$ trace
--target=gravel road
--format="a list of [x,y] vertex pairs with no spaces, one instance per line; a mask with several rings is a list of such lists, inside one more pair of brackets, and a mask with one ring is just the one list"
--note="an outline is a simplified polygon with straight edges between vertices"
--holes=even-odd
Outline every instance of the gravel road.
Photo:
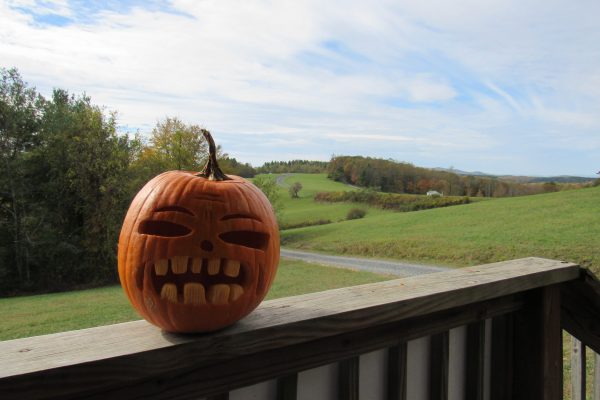
[[448,269],[443,267],[428,265],[411,264],[407,263],[384,260],[360,258],[327,255],[302,251],[281,248],[280,253],[282,257],[333,266],[366,271],[382,274],[394,275],[403,277],[444,271]]
[[282,173],[276,177],[276,184],[279,186],[283,187],[287,187],[290,185],[288,185],[284,182],[287,177],[293,175],[293,173]]

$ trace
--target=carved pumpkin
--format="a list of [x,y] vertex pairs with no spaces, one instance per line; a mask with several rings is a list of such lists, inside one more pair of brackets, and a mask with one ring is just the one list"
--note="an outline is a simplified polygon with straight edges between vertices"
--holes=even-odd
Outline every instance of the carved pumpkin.
[[157,176],[147,183],[135,197],[126,215],[119,239],[118,262],[121,283],[134,308],[148,321],[170,332],[196,332],[216,330],[227,326],[247,315],[263,300],[274,278],[279,260],[279,236],[276,219],[269,201],[257,187],[240,177],[224,175],[218,167],[214,142],[208,131],[202,131],[209,143],[210,155],[208,163],[202,172],[170,171]]

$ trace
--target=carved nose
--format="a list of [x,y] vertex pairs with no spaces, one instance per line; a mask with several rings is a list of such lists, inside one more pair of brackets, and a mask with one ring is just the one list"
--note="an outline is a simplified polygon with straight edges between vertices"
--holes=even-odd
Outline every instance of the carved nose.
[[211,242],[207,240],[203,240],[200,245],[201,249],[205,251],[212,251],[214,247],[212,243]]

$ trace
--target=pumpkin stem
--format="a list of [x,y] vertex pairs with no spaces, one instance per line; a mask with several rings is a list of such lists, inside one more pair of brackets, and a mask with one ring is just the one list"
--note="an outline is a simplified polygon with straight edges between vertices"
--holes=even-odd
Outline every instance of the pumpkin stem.
[[214,141],[209,131],[205,129],[200,129],[203,135],[207,141],[209,146],[209,157],[207,162],[205,166],[202,171],[198,174],[196,176],[207,178],[209,180],[215,181],[232,180],[228,176],[224,174],[218,165],[216,154],[216,146]]

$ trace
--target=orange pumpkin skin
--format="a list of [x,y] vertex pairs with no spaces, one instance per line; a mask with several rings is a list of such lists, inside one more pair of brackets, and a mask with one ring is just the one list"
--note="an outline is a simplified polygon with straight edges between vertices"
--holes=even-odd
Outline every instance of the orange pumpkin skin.
[[126,215],[119,239],[118,252],[118,266],[121,283],[134,308],[148,321],[169,332],[200,332],[217,330],[232,324],[250,313],[264,298],[275,276],[279,260],[279,236],[277,224],[271,205],[262,192],[248,181],[236,176],[229,176],[230,180],[217,181],[198,176],[194,172],[170,171],[157,176],[147,183],[135,197]]

